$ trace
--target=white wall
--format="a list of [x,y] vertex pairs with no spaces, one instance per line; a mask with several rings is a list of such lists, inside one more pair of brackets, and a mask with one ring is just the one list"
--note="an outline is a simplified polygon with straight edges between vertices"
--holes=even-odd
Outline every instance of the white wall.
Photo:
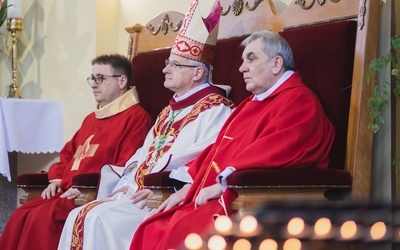
[[[22,12],[23,20],[23,31],[19,33],[18,46],[19,67],[17,74],[22,97],[27,99],[58,100],[62,102],[63,110],[64,138],[69,139],[77,129],[83,119],[95,106],[90,88],[85,81],[91,70],[90,61],[96,53],[96,0],[70,0],[66,1],[46,0],[24,0]],[[0,47],[3,51],[0,55],[0,96],[5,97],[11,80],[11,41],[8,33],[3,26],[0,38]],[[46,169],[52,161],[57,160],[57,154],[37,155],[25,155],[19,154],[18,174]]]

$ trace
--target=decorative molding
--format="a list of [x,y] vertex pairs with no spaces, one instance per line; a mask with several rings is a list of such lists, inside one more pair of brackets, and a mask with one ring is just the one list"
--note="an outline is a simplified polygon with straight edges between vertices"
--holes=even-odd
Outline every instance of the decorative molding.
[[358,24],[359,30],[362,30],[364,25],[364,21],[366,12],[366,0],[363,0],[360,5],[359,13],[358,18]]
[[228,6],[226,11],[223,10],[223,7],[221,7],[221,15],[224,16],[225,16],[232,10],[233,15],[238,16],[242,12],[243,8],[243,6],[245,6],[247,10],[251,11],[255,10],[258,6],[263,0],[254,0],[253,6],[249,7],[249,2],[246,1],[245,5],[243,0],[234,0],[232,4]]
[[237,16],[242,12],[243,6],[243,0],[234,0],[232,4],[232,13],[236,16]]
[[157,35],[160,31],[165,35],[168,31],[169,27],[173,30],[171,31],[177,32],[180,28],[182,24],[182,20],[181,19],[175,28],[173,22],[171,22],[169,17],[167,13],[161,21],[161,24],[157,26],[157,30],[155,30],[155,27],[151,24],[150,24],[146,27],[149,31],[150,30],[153,35]]
[[[301,5],[300,6],[301,8],[305,10],[307,10],[311,9],[311,8],[314,4],[316,0],[311,0],[311,3],[308,5],[306,5],[306,0],[296,0],[295,4]],[[317,2],[320,6],[324,5],[326,0],[317,0]],[[329,0],[334,3],[337,3],[341,0]]]
[[251,11],[255,10],[258,6],[263,0],[255,0],[253,6],[251,7],[249,7],[249,3],[247,1],[245,5],[246,9],[249,9],[247,10]]

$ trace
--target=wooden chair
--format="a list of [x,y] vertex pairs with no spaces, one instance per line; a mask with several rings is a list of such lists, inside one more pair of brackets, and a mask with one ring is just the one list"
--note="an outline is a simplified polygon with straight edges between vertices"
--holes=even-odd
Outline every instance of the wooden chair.
[[[237,104],[250,94],[245,89],[242,77],[238,70],[241,63],[239,43],[249,34],[257,30],[269,29],[280,33],[289,43],[293,50],[296,67],[304,81],[318,96],[326,112],[336,129],[336,137],[330,156],[329,170],[307,169],[258,169],[234,172],[228,179],[228,186],[239,194],[232,206],[234,210],[254,208],[267,201],[304,200],[315,201],[343,199],[368,200],[370,195],[372,144],[372,131],[368,128],[369,120],[367,101],[370,89],[363,77],[368,71],[369,61],[376,56],[377,47],[379,4],[373,0],[319,1],[311,0],[307,1],[293,0],[282,14],[277,14],[273,2],[257,0],[253,3],[242,1],[220,0],[223,11],[220,26],[213,76],[214,83],[232,85],[231,99]],[[168,182],[168,173],[150,174],[145,179],[145,187],[155,190],[156,194],[148,203],[148,207],[157,207],[171,191],[172,184]]]

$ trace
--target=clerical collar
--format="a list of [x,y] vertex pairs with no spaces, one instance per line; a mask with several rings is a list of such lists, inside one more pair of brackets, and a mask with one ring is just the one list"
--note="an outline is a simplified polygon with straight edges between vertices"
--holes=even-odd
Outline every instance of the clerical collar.
[[95,115],[97,119],[104,119],[112,116],[122,112],[127,109],[136,104],[139,103],[139,98],[135,86],[132,87],[134,88],[132,88],[116,99],[110,103],[103,107],[95,111]]
[[177,110],[185,108],[195,104],[197,102],[207,96],[213,94],[217,94],[223,96],[225,96],[225,91],[217,87],[210,85],[209,85],[204,88],[196,89],[196,91],[189,96],[177,102],[175,98],[171,98],[169,105],[170,105],[172,110]]
[[177,103],[178,102],[181,101],[187,98],[192,95],[192,94],[197,92],[211,85],[207,82],[206,82],[204,83],[203,83],[190,90],[190,91],[183,95],[178,97],[176,93],[173,96],[173,97]]
[[265,99],[270,95],[287,80],[294,72],[295,71],[289,70],[285,72],[284,72],[277,82],[271,87],[266,91],[260,94],[254,96],[252,100],[256,100],[261,101]]

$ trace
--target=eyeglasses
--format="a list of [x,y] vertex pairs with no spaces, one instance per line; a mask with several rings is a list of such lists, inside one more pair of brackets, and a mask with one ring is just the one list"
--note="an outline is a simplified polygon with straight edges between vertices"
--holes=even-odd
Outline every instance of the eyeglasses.
[[191,65],[179,64],[175,62],[170,62],[167,58],[165,61],[165,66],[169,66],[168,65],[172,67],[172,68],[183,67],[200,67],[197,65]]
[[93,76],[94,75],[87,77],[87,81],[89,85],[92,83],[93,80],[96,84],[100,84],[103,83],[104,79],[107,77],[120,77],[123,75],[109,75],[111,76],[103,75],[99,75]]

